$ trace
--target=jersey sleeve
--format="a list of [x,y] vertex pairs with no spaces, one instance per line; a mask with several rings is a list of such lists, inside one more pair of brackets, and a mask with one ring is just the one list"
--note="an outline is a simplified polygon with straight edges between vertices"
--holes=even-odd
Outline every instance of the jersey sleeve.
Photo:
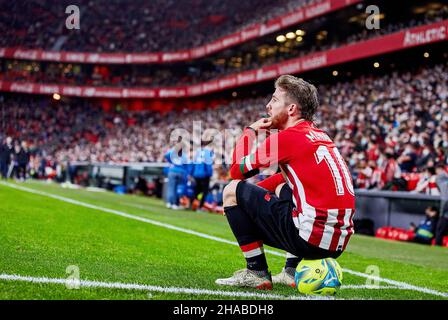
[[285,132],[278,133],[270,135],[263,143],[256,147],[255,151],[251,152],[254,148],[256,140],[256,133],[249,129],[246,129],[238,141],[235,147],[232,159],[232,165],[230,169],[230,174],[232,179],[246,179],[254,175],[258,174],[261,168],[266,168],[284,162],[289,157],[287,143],[288,145],[288,138]]
[[268,190],[268,191],[275,192],[275,190],[277,187],[279,185],[286,182],[282,173],[277,173],[257,183],[258,186]]

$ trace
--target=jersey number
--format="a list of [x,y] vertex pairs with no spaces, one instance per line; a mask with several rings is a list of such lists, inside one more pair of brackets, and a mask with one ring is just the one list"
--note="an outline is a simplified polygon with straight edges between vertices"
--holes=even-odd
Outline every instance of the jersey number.
[[[335,185],[337,195],[344,195],[343,179],[345,181],[345,185],[350,194],[354,195],[354,189],[351,180],[350,175],[344,161],[341,155],[336,147],[332,149],[334,156],[330,151],[330,150],[327,146],[321,145],[316,151],[315,155],[318,165],[323,159],[326,162],[332,174]],[[339,163],[339,167],[336,163],[337,162]],[[342,172],[341,172],[339,168],[341,168]]]

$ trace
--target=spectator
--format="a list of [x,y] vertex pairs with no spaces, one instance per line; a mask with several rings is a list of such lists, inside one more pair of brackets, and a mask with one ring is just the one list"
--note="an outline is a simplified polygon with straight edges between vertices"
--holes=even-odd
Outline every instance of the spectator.
[[21,181],[25,181],[27,177],[27,168],[29,163],[30,157],[26,141],[22,141],[20,145],[16,144],[16,152],[15,157],[17,166],[16,171],[16,175],[17,179]]
[[438,216],[438,212],[437,208],[431,206],[425,209],[425,219],[422,220],[418,226],[412,225],[413,230],[415,235],[413,241],[418,243],[427,244],[431,244],[434,237]]
[[406,144],[405,148],[401,155],[397,160],[398,163],[402,172],[412,172],[416,165],[417,155],[417,153],[418,145],[410,143],[409,143],[407,144]]
[[355,169],[357,178],[356,177],[355,185],[359,188],[364,189],[368,189],[370,186],[370,178],[371,180],[373,174],[373,170],[371,166],[369,166],[364,158],[363,158],[359,160],[357,168]]
[[406,184],[404,180],[401,176],[401,169],[394,155],[390,149],[386,153],[386,161],[384,170],[385,182],[383,189],[388,190],[406,190]]
[[7,137],[4,142],[4,143],[0,145],[0,172],[3,179],[7,179],[8,177],[8,173],[10,166],[12,158],[13,150],[12,139],[11,137]]
[[430,195],[440,195],[440,193],[437,187],[436,178],[437,178],[436,173],[436,171],[434,167],[427,167],[426,169],[421,176],[417,184],[417,186],[414,192],[419,193],[424,193]]
[[139,175],[135,186],[134,191],[136,194],[147,195],[149,190],[147,181],[144,177],[143,175]]

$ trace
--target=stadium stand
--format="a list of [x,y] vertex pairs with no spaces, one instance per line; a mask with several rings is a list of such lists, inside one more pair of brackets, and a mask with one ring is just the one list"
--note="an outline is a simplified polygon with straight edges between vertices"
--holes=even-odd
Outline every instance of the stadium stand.
[[[98,53],[175,51],[198,47],[256,24],[266,23],[295,12],[299,9],[325,5],[324,15],[312,14],[298,24],[287,24],[278,30],[201,58],[173,63],[136,64],[132,63],[66,63],[53,61],[57,55],[44,61],[24,57],[10,58],[5,50],[0,61],[0,90],[21,92],[57,94],[57,101],[45,97],[8,93],[2,94],[0,103],[2,118],[0,137],[13,136],[17,144],[24,140],[30,147],[32,170],[46,174],[37,168],[47,161],[54,167],[62,163],[80,161],[119,163],[161,161],[168,145],[170,132],[176,128],[191,129],[193,121],[200,121],[217,130],[241,127],[257,118],[268,100],[267,91],[257,90],[249,97],[229,98],[226,94],[205,96],[189,100],[109,100],[62,98],[51,86],[35,92],[32,83],[79,86],[87,86],[80,96],[93,96],[94,88],[139,89],[150,97],[148,88],[163,86],[170,88],[183,87],[247,71],[261,70],[274,64],[339,48],[418,27],[440,23],[442,29],[448,16],[448,6],[437,2],[426,5],[414,0],[400,15],[397,8],[386,1],[375,1],[383,10],[380,30],[365,29],[365,4],[346,0],[344,10],[330,10],[337,1],[330,0],[316,1],[234,1],[224,4],[214,0],[205,6],[203,0],[190,2],[166,1],[132,1],[124,6],[122,1],[80,1],[83,28],[71,32],[64,27],[67,1],[50,2],[32,1],[11,3],[0,0],[0,30],[8,30],[0,40],[0,47],[45,50],[56,53],[65,51]],[[440,62],[435,65],[412,66],[412,72],[405,67],[390,73],[370,75],[368,71],[343,80],[325,81],[323,73],[314,78],[321,92],[322,108],[316,120],[334,139],[349,163],[356,187],[369,189],[412,190],[433,193],[431,167],[438,162],[447,163],[447,64]],[[329,26],[344,25],[338,32],[324,32]],[[278,42],[278,36],[293,32],[295,36]],[[127,92],[116,97],[126,98]],[[115,15],[120,9],[125,14]],[[298,31],[307,35],[299,36]],[[353,71],[360,67],[352,66]]]
[[[418,69],[413,72],[396,72],[378,77],[362,76],[351,81],[320,86],[322,107],[315,122],[330,134],[348,161],[357,187],[397,190],[408,190],[415,189],[423,171],[439,162],[447,163],[448,131],[448,65],[440,64],[433,67]],[[34,98],[24,95],[2,95],[0,106],[2,117],[1,128],[4,136],[9,135],[18,141],[25,140],[33,151],[32,163],[39,164],[43,158],[54,164],[70,161],[110,162],[119,163],[146,161],[161,161],[169,143],[170,132],[178,127],[191,131],[194,121],[200,121],[210,128],[221,130],[241,127],[257,119],[263,111],[263,107],[270,98],[266,96],[223,102],[213,108],[194,110],[186,108],[164,114],[147,111],[134,112],[113,110],[105,112],[88,100],[78,99],[68,102],[52,102],[47,98]],[[429,188],[422,188],[422,192],[430,192]]]
[[[39,83],[102,86],[125,87],[158,87],[162,86],[171,87],[182,86],[186,84],[195,84],[240,72],[257,69],[294,58],[302,57],[312,54],[379,37],[413,27],[439,22],[448,18],[448,6],[444,6],[440,11],[419,18],[403,17],[401,21],[385,22],[382,28],[375,30],[367,30],[362,26],[352,27],[343,36],[339,33],[320,40],[312,38],[297,42],[297,38],[281,43],[272,43],[272,37],[250,45],[246,45],[246,48],[236,48],[237,53],[231,49],[207,59],[171,65],[150,65],[142,68],[138,65],[78,64],[69,63],[41,62],[22,60],[2,59],[0,66],[0,80]],[[333,23],[341,23],[339,20]]]
[[52,50],[99,52],[147,52],[175,50],[189,48],[231,33],[242,27],[268,20],[280,14],[284,14],[301,6],[317,2],[313,0],[293,1],[289,0],[271,1],[267,0],[247,1],[230,0],[225,2],[216,0],[203,0],[185,1],[167,0],[145,1],[140,0],[130,2],[119,0],[108,1],[104,0],[96,1],[83,0],[75,2],[82,10],[83,27],[77,33],[70,33],[64,26],[66,18],[65,8],[73,3],[67,0],[42,2],[37,0],[12,2],[4,0],[0,2],[0,29],[5,30],[13,26],[15,30],[0,38],[0,46],[13,47],[34,48]]

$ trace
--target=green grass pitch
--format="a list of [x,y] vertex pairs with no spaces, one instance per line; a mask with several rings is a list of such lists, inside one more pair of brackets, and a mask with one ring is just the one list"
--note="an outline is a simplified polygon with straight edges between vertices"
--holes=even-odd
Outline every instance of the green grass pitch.
[[[244,268],[244,260],[225,218],[219,215],[166,209],[162,201],[144,197],[83,190],[65,189],[58,185],[35,182],[17,184],[10,182],[6,184],[2,182],[0,186],[0,299],[142,299],[146,300],[177,299],[306,299],[290,287],[276,286],[271,292],[224,287],[214,284],[216,278],[229,276],[236,270]],[[344,270],[343,284],[335,299],[448,299],[448,249],[407,243],[392,242],[359,235],[354,235],[351,240],[346,251],[338,260]],[[283,253],[276,249],[266,247],[268,263],[273,274],[280,271],[284,262]],[[80,283],[70,282],[79,270]],[[368,277],[376,271],[376,278]],[[42,194],[31,193],[34,189]]]

